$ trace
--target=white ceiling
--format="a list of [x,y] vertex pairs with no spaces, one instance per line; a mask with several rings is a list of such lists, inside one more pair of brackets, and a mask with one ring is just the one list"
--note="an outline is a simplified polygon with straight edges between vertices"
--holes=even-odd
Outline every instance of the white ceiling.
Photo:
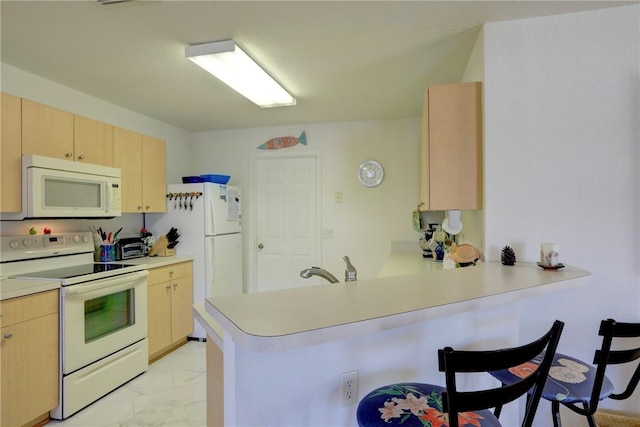
[[[70,1],[2,1],[0,5],[1,25],[1,60],[5,63],[109,102],[190,131],[199,131],[324,122],[417,117],[421,114],[423,90],[427,85],[460,81],[466,62],[483,23],[610,7],[637,2],[591,1],[524,1],[518,2],[446,1],[141,1],[103,6],[92,0]],[[297,106],[262,110],[183,57],[185,45],[222,40],[232,38],[297,98]]]

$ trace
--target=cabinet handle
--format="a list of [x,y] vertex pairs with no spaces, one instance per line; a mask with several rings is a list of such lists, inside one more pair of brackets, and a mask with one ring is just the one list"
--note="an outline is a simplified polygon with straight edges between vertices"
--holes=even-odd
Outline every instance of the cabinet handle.
[[142,210],[143,207],[140,205],[136,208],[139,210]]
[[81,155],[77,158],[80,160],[84,160],[85,159],[85,155]]
[[173,271],[169,271],[170,278],[171,277],[172,277],[174,273]]
[[70,158],[74,155],[73,154],[72,152],[67,152],[65,155],[65,157]]
[[146,205],[145,208],[147,210],[151,209],[150,208],[150,205]]
[[174,290],[177,288],[178,284],[176,283],[173,284]]
[[166,285],[166,290],[169,291],[170,291],[171,287],[169,284],[167,287]]
[[6,333],[5,335],[4,333],[4,338],[9,339],[11,339],[13,337],[13,333]]

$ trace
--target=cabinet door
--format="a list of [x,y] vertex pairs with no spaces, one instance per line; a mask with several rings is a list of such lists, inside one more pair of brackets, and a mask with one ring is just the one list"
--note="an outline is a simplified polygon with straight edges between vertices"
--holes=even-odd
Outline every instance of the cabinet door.
[[0,124],[1,128],[0,133],[0,204],[0,212],[19,212],[21,209],[21,198],[22,194],[21,177],[21,99],[14,96],[2,93],[1,98]]
[[172,281],[172,341],[174,342],[187,336],[193,332],[193,311],[192,307],[193,303],[192,276],[185,276]]
[[74,114],[74,160],[89,163],[102,165],[112,167],[114,150],[113,145],[113,126],[107,124],[102,122]]
[[423,139],[421,149],[421,158],[422,200],[427,210],[467,209],[480,209],[482,205],[482,99],[480,82],[430,86],[427,90],[423,123]]
[[148,351],[150,356],[170,345],[172,341],[171,308],[171,298],[172,294],[170,282],[165,282],[148,287]]
[[73,160],[73,139],[74,135],[73,124],[73,114],[68,112],[51,107],[22,98],[22,154],[33,154],[69,160]]
[[58,404],[58,372],[59,367],[58,336],[58,314],[50,314],[35,319],[1,328],[1,345],[0,349],[1,369],[1,414],[0,425],[5,426],[19,426],[47,413]]
[[144,212],[154,212],[161,213],[166,212],[166,145],[164,140],[143,135],[142,146],[143,200]]
[[122,195],[122,213],[142,213],[143,206],[142,185],[142,135],[132,131],[116,127],[114,129],[114,167],[121,169]]

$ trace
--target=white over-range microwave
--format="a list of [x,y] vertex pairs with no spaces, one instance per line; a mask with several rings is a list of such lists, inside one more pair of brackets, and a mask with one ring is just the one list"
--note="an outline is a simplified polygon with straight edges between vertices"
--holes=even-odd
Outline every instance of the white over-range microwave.
[[19,220],[33,218],[109,218],[121,215],[121,169],[98,165],[33,155],[22,155],[22,213],[2,213],[2,220]]

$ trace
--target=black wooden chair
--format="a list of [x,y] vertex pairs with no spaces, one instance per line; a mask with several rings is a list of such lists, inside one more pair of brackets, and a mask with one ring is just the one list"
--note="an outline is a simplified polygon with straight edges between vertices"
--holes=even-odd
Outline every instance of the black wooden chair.
[[[640,338],[640,323],[619,323],[612,319],[601,321],[599,335],[603,337],[601,349],[595,351],[593,362],[594,366],[582,361],[560,353],[555,354],[549,374],[549,378],[542,392],[542,397],[551,402],[551,407],[554,427],[561,427],[560,408],[561,404],[575,412],[585,416],[590,427],[598,426],[593,417],[601,400],[608,398],[619,400],[624,400],[631,396],[640,381],[640,346],[636,344],[630,348],[611,350],[612,343],[616,338],[616,345],[620,342],[619,338]],[[626,364],[635,362],[635,370],[631,376],[624,390],[618,393],[614,393],[614,385],[605,374],[608,365]],[[506,370],[489,372],[504,384],[508,384],[518,380],[516,376]],[[536,364],[542,359],[538,357],[528,363]],[[499,416],[500,408],[495,412]]]
[[[429,422],[437,426],[461,427],[469,425],[484,427],[496,427],[501,425],[498,419],[489,409],[511,402],[533,389],[533,393],[528,402],[522,426],[531,427],[541,394],[564,324],[556,320],[550,330],[538,340],[519,347],[489,351],[458,351],[448,347],[438,351],[439,370],[445,373],[446,388],[424,383],[399,383],[377,388],[365,396],[358,405],[357,414],[358,425],[362,427],[384,426],[423,427]],[[519,381],[507,386],[473,391],[458,391],[456,373],[486,372],[494,370],[518,366],[543,352],[546,351],[544,360]]]

